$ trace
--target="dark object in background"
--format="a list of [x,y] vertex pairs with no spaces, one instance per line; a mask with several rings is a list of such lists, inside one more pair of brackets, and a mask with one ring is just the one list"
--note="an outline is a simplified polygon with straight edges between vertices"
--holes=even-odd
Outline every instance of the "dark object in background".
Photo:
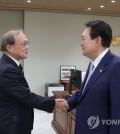
[[71,74],[69,82],[70,84],[69,90],[69,94],[71,94],[73,88],[74,89],[79,90],[81,86],[82,80],[82,71],[73,69],[71,69]]

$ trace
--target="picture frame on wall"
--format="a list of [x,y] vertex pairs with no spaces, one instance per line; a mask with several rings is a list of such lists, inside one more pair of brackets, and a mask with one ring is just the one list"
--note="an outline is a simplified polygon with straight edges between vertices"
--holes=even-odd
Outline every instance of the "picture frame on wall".
[[112,39],[112,45],[115,46],[120,46],[120,36],[114,36]]
[[70,79],[71,73],[71,69],[75,69],[76,71],[76,66],[74,65],[61,65],[60,68],[60,80],[63,81],[69,81]]

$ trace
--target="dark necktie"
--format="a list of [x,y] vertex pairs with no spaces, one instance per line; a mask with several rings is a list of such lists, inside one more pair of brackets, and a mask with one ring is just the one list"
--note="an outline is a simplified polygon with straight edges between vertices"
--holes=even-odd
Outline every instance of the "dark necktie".
[[20,63],[19,68],[21,71],[22,72],[23,72],[23,68],[21,64]]

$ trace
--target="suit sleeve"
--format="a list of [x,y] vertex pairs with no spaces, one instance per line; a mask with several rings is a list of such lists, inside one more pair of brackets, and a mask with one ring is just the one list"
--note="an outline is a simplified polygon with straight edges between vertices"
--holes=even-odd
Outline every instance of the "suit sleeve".
[[110,97],[111,101],[110,99],[111,103],[111,121],[117,121],[119,124],[111,124],[110,129],[110,133],[108,134],[116,134],[120,133],[120,62],[114,67],[112,74],[110,82]]
[[77,104],[78,104],[79,92],[78,90],[73,96],[68,99],[67,100],[68,104],[70,108],[69,110],[71,110],[75,108],[76,108]]
[[25,78],[24,79],[24,75],[21,74],[17,69],[18,68],[8,68],[3,71],[3,72],[0,76],[0,83],[1,87],[0,88],[2,88],[3,92],[5,92],[9,98],[12,98],[9,100],[13,100],[11,99],[18,101],[16,102],[22,103],[26,105],[28,105],[34,108],[35,108],[49,112],[52,112],[54,108],[55,104],[55,100],[54,99],[50,99],[43,97],[31,92]]

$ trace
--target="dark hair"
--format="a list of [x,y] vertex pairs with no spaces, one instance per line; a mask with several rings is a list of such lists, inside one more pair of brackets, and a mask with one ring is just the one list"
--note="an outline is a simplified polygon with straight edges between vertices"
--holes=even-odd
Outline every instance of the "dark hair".
[[112,38],[112,30],[109,24],[105,23],[106,22],[99,20],[95,20],[97,21],[90,21],[84,25],[86,25],[86,27],[90,27],[91,28],[90,35],[91,39],[95,39],[96,37],[100,36],[102,40],[102,43],[103,47],[110,47],[111,42]]
[[10,31],[6,33],[3,37],[1,41],[1,46],[0,47],[2,48],[0,48],[2,52],[7,51],[7,47],[5,47],[9,44],[10,45],[14,45],[15,43],[15,36],[16,36],[21,32],[23,31],[21,30],[12,30],[14,31]]

